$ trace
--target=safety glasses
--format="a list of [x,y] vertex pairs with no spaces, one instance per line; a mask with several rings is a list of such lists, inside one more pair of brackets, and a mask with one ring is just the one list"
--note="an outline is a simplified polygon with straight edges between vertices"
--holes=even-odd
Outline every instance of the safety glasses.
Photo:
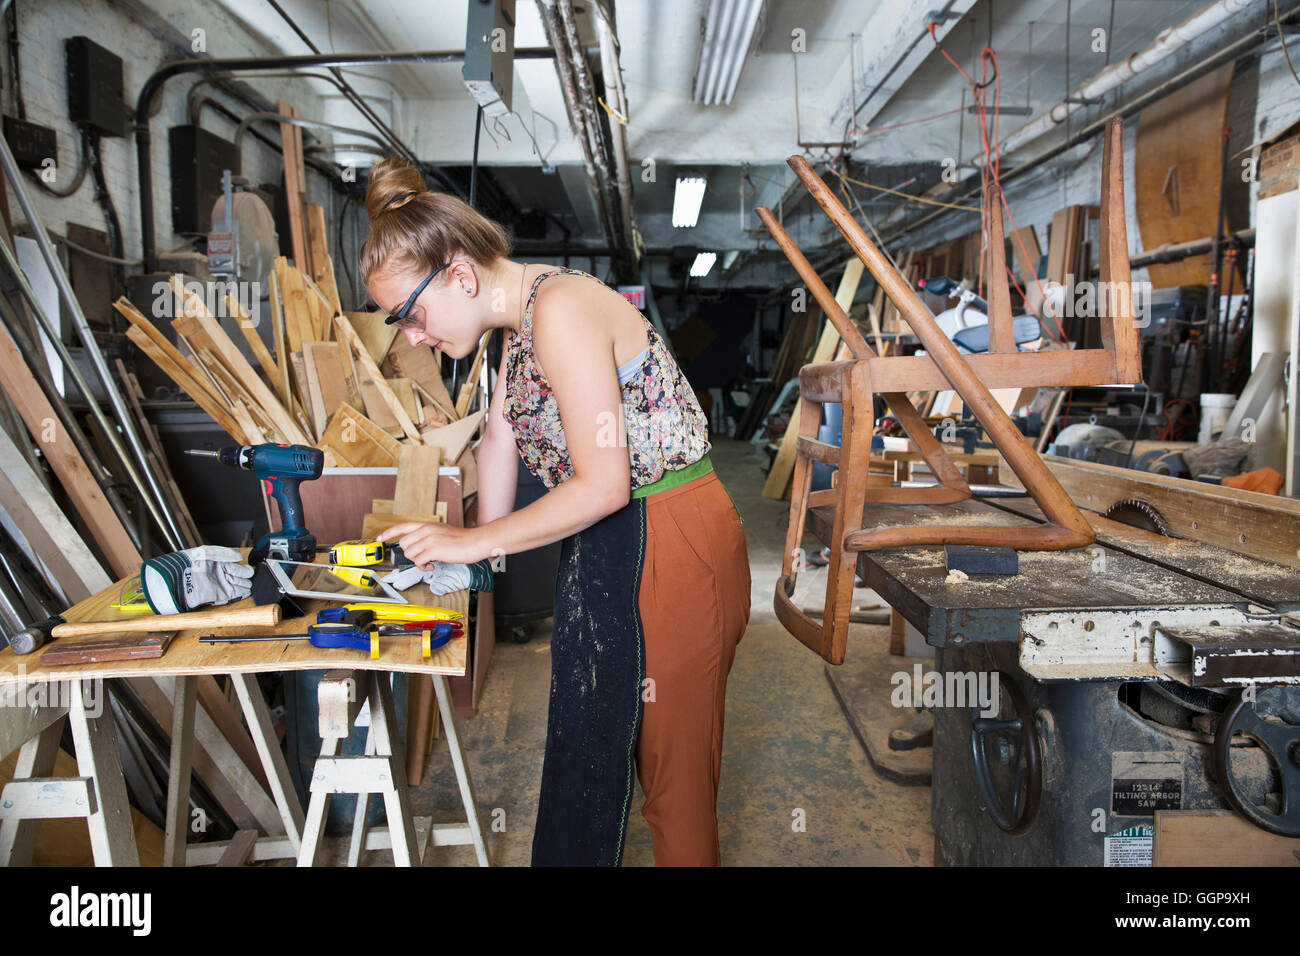
[[421,323],[408,317],[409,312],[418,297],[435,277],[452,264],[449,262],[435,270],[420,283],[410,295],[402,306],[394,313],[390,313],[385,320],[385,324],[398,324],[400,329],[421,328]]

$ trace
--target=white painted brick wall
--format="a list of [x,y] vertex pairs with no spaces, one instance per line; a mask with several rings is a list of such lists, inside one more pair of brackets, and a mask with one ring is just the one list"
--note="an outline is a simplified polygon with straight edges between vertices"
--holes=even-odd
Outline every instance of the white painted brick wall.
[[[75,174],[79,135],[67,118],[67,93],[64,39],[83,34],[123,59],[125,95],[131,110],[146,79],[172,55],[170,48],[132,14],[132,4],[101,0],[17,0],[20,44],[20,66],[27,119],[56,129],[59,137],[59,185],[66,185]],[[183,242],[172,230],[168,129],[186,122],[186,95],[197,75],[181,75],[165,84],[160,111],[151,119],[154,210],[158,248],[162,252]],[[192,0],[167,0],[155,10],[173,28],[188,37],[194,28],[204,28],[210,57],[270,55],[276,53],[247,32],[215,3]],[[130,132],[126,137],[101,140],[106,180],[123,229],[127,258],[139,258],[141,251],[136,142]],[[94,198],[94,183],[90,176],[70,198],[56,198],[30,184],[28,188],[46,228],[63,235],[69,221],[105,230],[105,218]],[[298,79],[256,78],[246,82],[271,102],[281,99],[294,103],[304,116],[318,115],[318,97],[307,82]],[[255,182],[278,181],[283,167],[279,154],[246,136],[242,151],[243,173]],[[211,110],[203,111],[202,126],[226,139],[234,138],[234,125]],[[327,204],[327,217],[332,215],[330,188],[318,174],[308,171],[310,198]],[[5,112],[13,113],[7,59]],[[248,107],[219,93],[217,97],[242,114]],[[23,218],[14,200],[10,199],[16,223]],[[267,127],[275,140],[275,127]]]

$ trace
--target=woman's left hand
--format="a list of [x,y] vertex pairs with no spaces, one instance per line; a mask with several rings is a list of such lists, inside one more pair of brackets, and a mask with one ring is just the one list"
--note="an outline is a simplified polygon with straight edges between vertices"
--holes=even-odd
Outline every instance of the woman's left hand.
[[406,557],[416,565],[429,570],[433,562],[471,564],[488,556],[486,550],[482,547],[478,528],[461,528],[438,522],[404,522],[392,526],[378,536],[378,541],[390,541],[396,539]]

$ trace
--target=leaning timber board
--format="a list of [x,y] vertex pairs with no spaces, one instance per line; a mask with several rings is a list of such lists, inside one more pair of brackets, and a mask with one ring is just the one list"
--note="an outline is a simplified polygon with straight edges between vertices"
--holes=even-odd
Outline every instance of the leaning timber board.
[[[1152,506],[1163,517],[1171,535],[1210,544],[1241,555],[1257,558],[1300,570],[1300,500],[1219,486],[1054,456],[1042,456],[1057,479],[1079,508],[1104,514],[1116,501],[1137,498]],[[1001,470],[1005,484],[1020,484],[1009,467]]]
[[[1223,133],[1234,66],[1231,62],[1191,82],[1140,111],[1135,148],[1135,202],[1142,247],[1151,250],[1163,244],[1183,242],[1214,235],[1218,218]],[[1212,260],[1208,253],[1174,262],[1147,266],[1150,279],[1155,288],[1208,284]]]

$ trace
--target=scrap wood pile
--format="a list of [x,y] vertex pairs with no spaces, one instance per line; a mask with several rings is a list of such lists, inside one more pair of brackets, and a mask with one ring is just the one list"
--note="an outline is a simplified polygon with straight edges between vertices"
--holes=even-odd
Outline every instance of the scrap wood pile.
[[232,294],[224,303],[257,362],[250,363],[199,295],[188,289],[181,275],[171,277],[174,311],[170,323],[180,347],[173,345],[159,328],[123,297],[114,304],[129,323],[128,338],[238,443],[272,442],[311,445],[324,450],[326,467],[396,467],[406,446],[438,449],[437,465],[458,465],[463,472],[465,497],[473,493],[473,457],[467,450],[485,416],[482,410],[468,415],[485,350],[486,337],[457,400],[452,399],[442,380],[440,358],[430,347],[412,347],[380,313],[342,312],[331,282],[325,290],[281,256],[269,278],[272,348],[266,347],[256,322]]

